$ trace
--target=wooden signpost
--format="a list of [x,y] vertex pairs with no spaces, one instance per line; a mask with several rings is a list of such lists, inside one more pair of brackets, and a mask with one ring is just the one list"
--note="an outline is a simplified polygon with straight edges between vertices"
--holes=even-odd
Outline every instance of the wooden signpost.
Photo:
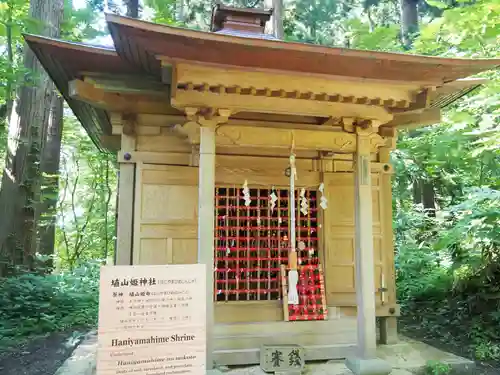
[[204,375],[206,370],[206,309],[205,266],[201,264],[186,265],[136,266],[106,266],[101,268],[99,312],[99,321],[97,375],[133,374],[138,375]]

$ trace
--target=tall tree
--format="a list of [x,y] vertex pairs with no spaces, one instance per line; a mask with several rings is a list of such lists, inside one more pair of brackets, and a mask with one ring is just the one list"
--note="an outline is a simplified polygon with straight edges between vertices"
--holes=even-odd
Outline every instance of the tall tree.
[[16,4],[12,1],[8,1],[6,4],[5,18],[3,22],[5,29],[6,42],[5,47],[7,51],[7,79],[5,91],[5,102],[0,110],[1,119],[6,119],[10,118],[13,102],[13,91],[14,93],[13,84],[14,50],[13,29],[14,19],[13,15]]
[[55,240],[56,208],[57,209],[59,186],[59,172],[61,147],[63,124],[63,100],[60,95],[54,94],[51,103],[47,103],[50,111],[45,140],[45,145],[41,151],[40,172],[40,187],[41,193],[35,208],[36,212],[37,237],[38,239],[36,248],[38,253],[50,257],[45,260],[46,268],[50,269],[53,264],[51,256],[54,254]]
[[[63,123],[63,111],[64,101],[60,95],[52,95],[52,102],[48,103],[50,112],[44,147],[41,151],[41,159],[40,163],[41,179],[40,187],[42,191],[35,207],[35,215],[37,227],[37,252],[43,255],[50,256],[45,263],[47,269],[52,268],[52,257],[55,247],[55,229],[57,217],[57,208],[59,192],[59,173]],[[77,11],[73,9],[73,0],[63,0],[65,5],[64,22],[61,26],[61,34],[64,39],[79,40],[86,37],[91,37],[99,35],[99,31],[94,28],[96,12],[104,10],[104,4],[101,0],[88,1],[86,8],[81,8]]]
[[[414,39],[415,39],[419,30],[418,0],[400,0],[401,12],[401,32],[402,42],[404,49],[409,50],[412,48]],[[434,217],[436,213],[436,202],[434,181],[430,178],[426,178],[425,176],[419,176],[413,181],[414,203],[417,204],[422,204],[425,211],[430,216]],[[413,131],[409,136],[416,136]]]
[[4,47],[3,52],[0,56],[0,159],[0,174],[3,169],[4,163],[5,152],[7,145],[8,122],[14,102],[15,92],[20,75],[19,65],[22,64],[22,59],[17,52],[21,43],[22,38],[21,34],[26,25],[29,6],[24,0],[0,0],[0,44]]
[[273,35],[279,39],[284,39],[284,29],[283,22],[284,18],[283,9],[283,0],[266,0],[264,4],[266,8],[273,8],[273,13],[269,27],[271,30]]
[[125,0],[125,2],[127,9],[126,15],[129,17],[135,18],[139,18],[139,0]]
[[418,5],[418,0],[400,0],[401,12],[401,25],[402,43],[406,49],[410,49],[412,46],[413,40],[418,32],[419,30]]
[[[0,274],[4,274],[10,266],[24,266],[30,268],[34,265],[36,246],[36,221],[35,208],[40,188],[40,173],[41,151],[45,144],[45,139],[51,118],[55,113],[52,109],[56,92],[53,84],[30,49],[24,48],[24,67],[27,73],[13,106],[9,122],[9,132],[11,136],[12,146],[7,152],[6,160],[0,193],[0,255],[2,262],[0,266]],[[59,37],[64,7],[63,0],[30,0],[29,16],[36,21],[41,29],[36,31],[43,35],[51,37]]]

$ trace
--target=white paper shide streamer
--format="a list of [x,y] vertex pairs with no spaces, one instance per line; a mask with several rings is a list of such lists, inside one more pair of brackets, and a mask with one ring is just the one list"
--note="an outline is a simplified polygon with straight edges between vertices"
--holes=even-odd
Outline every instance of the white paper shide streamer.
[[249,187],[248,189],[248,184],[247,180],[245,180],[242,191],[243,194],[244,204],[247,207],[249,207],[251,203],[250,194]]
[[305,195],[306,191],[305,188],[302,188],[300,192],[300,198],[301,202],[300,204],[301,208],[300,209],[301,212],[305,217],[308,213],[309,205],[308,200]]
[[319,190],[321,194],[320,203],[320,207],[324,210],[326,210],[328,206],[328,202],[326,197],[324,194],[324,183],[322,182],[319,187]]
[[273,187],[272,192],[270,195],[270,200],[269,202],[271,211],[273,211],[276,206],[276,203],[278,199]]

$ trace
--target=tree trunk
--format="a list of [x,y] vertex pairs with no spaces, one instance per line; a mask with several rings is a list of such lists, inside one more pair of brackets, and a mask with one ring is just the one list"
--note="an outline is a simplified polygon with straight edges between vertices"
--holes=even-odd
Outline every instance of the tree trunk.
[[366,11],[367,17],[369,24],[369,29],[370,33],[373,33],[375,29],[375,23],[372,17],[371,11],[371,7],[369,6],[368,6],[365,11]]
[[413,182],[413,204],[422,204],[424,211],[428,216],[432,217],[436,217],[436,201],[434,185],[434,180],[429,180],[418,179]]
[[185,7],[184,0],[176,0],[174,4],[175,4],[175,17],[178,22],[183,23],[185,22]]
[[418,6],[418,0],[401,0],[401,30],[403,46],[407,49],[411,49],[413,41],[417,32],[419,31]]
[[[41,191],[40,202],[37,206],[36,216],[38,225],[38,236],[39,240],[37,248],[37,252],[43,255],[50,256],[54,255],[55,241],[55,235],[56,213],[59,189],[59,174],[60,158],[63,124],[63,100],[61,96],[57,95],[53,95],[50,109],[49,122],[47,131],[46,142],[43,148],[41,158]],[[52,259],[48,259],[45,263],[46,269],[49,270],[53,267]]]
[[7,17],[6,32],[7,46],[6,44],[8,63],[8,69],[7,71],[9,75],[8,80],[6,84],[6,99],[5,104],[6,106],[5,119],[10,119],[12,109],[13,105],[13,99],[14,87],[13,83],[14,79],[14,73],[13,69],[14,65],[14,55],[13,51],[14,47],[14,43],[12,34],[13,14],[13,4],[8,3]]
[[422,201],[424,209],[428,216],[432,217],[436,217],[436,208],[435,195],[434,184],[432,180],[428,180],[423,182],[422,189]]
[[136,18],[140,17],[139,16],[139,0],[127,0],[125,1],[127,8],[127,14],[126,12],[127,17]]
[[284,16],[283,11],[283,0],[273,0],[273,6],[274,10],[273,12],[274,14],[273,19],[274,27],[273,25],[274,30],[274,34],[277,39],[283,40],[284,38],[284,33],[283,20]]
[[421,204],[422,202],[422,180],[420,179],[418,179],[413,182],[413,203],[416,204]]
[[283,14],[283,0],[265,0],[264,6],[269,9],[269,8],[273,8],[273,14],[269,23],[268,22],[269,27],[268,28],[271,34],[273,34],[276,38],[280,39],[284,39]]
[[[24,67],[28,72],[24,83],[18,91],[18,97],[13,107],[9,123],[9,129],[12,145],[7,154],[0,195],[0,275],[5,274],[11,266],[21,266],[33,268],[36,245],[36,231],[35,208],[40,185],[40,169],[41,151],[45,141],[43,137],[46,133],[48,126],[53,95],[56,95],[54,86],[49,78],[30,49],[26,47],[24,57]],[[63,0],[31,0],[29,14],[30,18],[38,20],[42,29],[39,33],[51,37],[58,37],[60,33],[60,27],[63,16]],[[34,77],[38,78],[36,82],[32,82]]]
[[14,64],[14,56],[13,51],[14,43],[12,34],[13,14],[13,4],[7,2],[5,29],[6,37],[7,67],[6,71],[7,75],[7,81],[5,87],[5,103],[0,105],[0,157],[2,157],[7,147],[7,130],[6,123],[10,118],[13,105],[14,81],[14,74],[13,70]]

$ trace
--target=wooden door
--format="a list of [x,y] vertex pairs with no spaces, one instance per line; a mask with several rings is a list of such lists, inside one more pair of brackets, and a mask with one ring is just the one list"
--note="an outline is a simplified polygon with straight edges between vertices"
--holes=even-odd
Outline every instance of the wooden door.
[[138,164],[136,178],[136,195],[134,225],[134,252],[133,256],[134,264],[148,265],[161,264],[186,264],[197,263],[197,234],[198,186],[197,182],[198,174],[198,168],[149,164]]
[[[325,286],[328,305],[333,306],[356,306],[355,283],[355,235],[354,176],[352,172],[324,173],[325,192],[328,200],[328,207],[324,214],[324,250]],[[382,278],[386,273],[386,266],[382,252],[382,242],[381,207],[386,202],[382,202],[384,195],[380,195],[379,182],[379,174],[372,174],[373,210],[373,226],[374,256],[376,300],[377,304],[382,303],[381,294],[378,290],[382,284]]]

